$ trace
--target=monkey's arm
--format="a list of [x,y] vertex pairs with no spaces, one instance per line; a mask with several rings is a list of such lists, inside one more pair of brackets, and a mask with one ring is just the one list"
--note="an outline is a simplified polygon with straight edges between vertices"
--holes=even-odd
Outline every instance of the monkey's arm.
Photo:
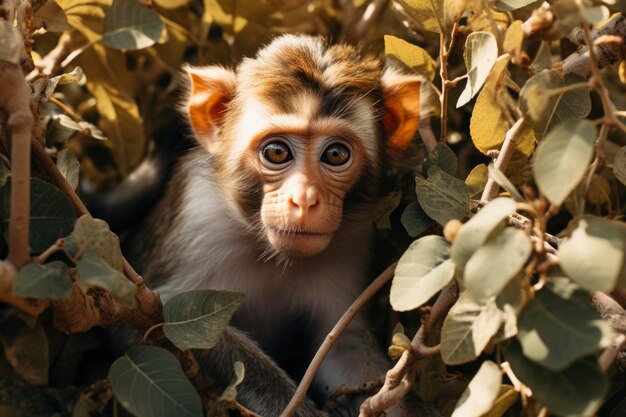
[[[237,388],[237,398],[238,402],[263,417],[271,417],[278,416],[284,409],[294,394],[296,386],[286,373],[281,369],[251,340],[233,327],[229,327],[223,333],[216,346],[209,350],[196,351],[196,355],[202,368],[208,370],[210,374],[222,381],[228,381],[232,379],[234,373],[232,364],[236,361],[243,362],[245,369],[245,378]],[[317,409],[310,400],[306,398],[296,412],[295,417],[327,417],[325,413]]]

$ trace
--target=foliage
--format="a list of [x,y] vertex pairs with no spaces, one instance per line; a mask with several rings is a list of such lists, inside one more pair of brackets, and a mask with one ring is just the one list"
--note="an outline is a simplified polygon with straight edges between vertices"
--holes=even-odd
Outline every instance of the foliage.
[[[399,190],[380,205],[389,218],[376,222],[380,229],[393,228],[388,237],[406,233],[416,240],[402,252],[390,291],[391,307],[397,311],[429,311],[422,306],[458,287],[461,295],[420,343],[440,347],[435,356],[425,355],[415,363],[421,396],[451,416],[541,415],[544,406],[551,414],[571,416],[617,415],[624,410],[624,361],[618,355],[616,371],[608,372],[622,346],[626,311],[610,316],[589,302],[600,292],[620,296],[626,288],[626,226],[623,222],[626,178],[626,62],[623,49],[626,27],[622,2],[607,0],[493,0],[395,0],[381,14],[374,10],[387,2],[355,0],[267,0],[242,3],[232,0],[40,0],[29,3],[19,0],[0,7],[0,62],[23,65],[39,125],[33,131],[33,148],[41,150],[31,178],[28,246],[29,262],[14,272],[6,261],[0,267],[0,370],[0,412],[20,415],[109,413],[111,396],[133,415],[224,415],[236,407],[236,386],[246,377],[242,363],[235,363],[234,378],[222,393],[198,384],[182,351],[214,346],[242,298],[240,294],[208,290],[180,293],[150,315],[152,328],[137,326],[145,334],[142,346],[134,347],[112,363],[107,384],[68,389],[81,378],[78,358],[100,346],[94,338],[62,335],[132,320],[133,314],[147,312],[148,290],[128,272],[118,238],[105,222],[84,214],[74,198],[79,183],[111,188],[128,176],[154,146],[169,147],[179,80],[177,73],[183,63],[232,65],[280,32],[307,32],[358,44],[375,53],[385,51],[389,63],[424,76],[437,101],[433,107],[434,130],[420,130],[428,155],[416,151],[406,157]],[[8,152],[12,126],[1,119],[0,208],[2,219],[0,250],[5,258],[12,248],[12,187],[23,186]],[[415,347],[403,333],[396,333],[390,351],[399,356]],[[594,41],[599,45],[590,57],[583,46]],[[14,90],[2,84],[0,98]],[[389,246],[402,247],[405,234]],[[106,314],[93,315],[104,304]]]

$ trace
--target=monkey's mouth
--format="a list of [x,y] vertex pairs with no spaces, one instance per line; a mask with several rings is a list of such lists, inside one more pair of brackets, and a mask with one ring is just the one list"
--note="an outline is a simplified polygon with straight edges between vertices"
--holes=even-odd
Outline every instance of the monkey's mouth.
[[291,228],[269,227],[267,230],[267,236],[272,246],[282,253],[291,256],[312,256],[324,250],[329,244],[333,236],[334,232],[316,231],[296,228],[292,229]]

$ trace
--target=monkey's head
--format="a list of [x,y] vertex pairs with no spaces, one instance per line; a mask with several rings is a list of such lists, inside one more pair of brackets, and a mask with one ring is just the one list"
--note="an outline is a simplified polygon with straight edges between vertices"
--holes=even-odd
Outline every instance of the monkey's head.
[[379,195],[383,168],[411,142],[420,120],[420,90],[423,79],[384,69],[380,60],[361,56],[354,47],[343,45],[328,46],[320,38],[287,35],[278,38],[259,52],[256,58],[244,60],[235,72],[219,67],[187,68],[191,81],[187,110],[192,128],[200,144],[211,154],[215,178],[242,219],[257,232],[272,252],[288,256],[310,256],[325,250],[343,223],[373,210],[372,204]]

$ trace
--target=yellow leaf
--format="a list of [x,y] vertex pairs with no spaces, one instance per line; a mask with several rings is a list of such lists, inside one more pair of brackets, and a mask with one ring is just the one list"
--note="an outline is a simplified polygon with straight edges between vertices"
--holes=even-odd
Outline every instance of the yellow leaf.
[[603,204],[609,200],[610,194],[610,185],[607,180],[603,177],[599,175],[594,175],[591,180],[590,185],[585,198],[590,204],[599,205]]
[[436,66],[435,62],[425,50],[418,46],[391,35],[384,35],[385,50],[386,56],[392,56],[414,71],[427,77],[431,82],[434,78],[436,73]]
[[518,394],[513,386],[509,385],[503,384],[500,389],[498,396],[492,406],[491,410],[480,417],[501,417],[515,402],[517,400]]
[[[507,93],[502,81],[509,58],[500,58],[495,64],[491,71],[483,89],[478,96],[470,122],[470,134],[476,148],[484,154],[493,149],[499,149],[510,126],[508,119],[502,108],[507,101],[506,95]],[[533,130],[527,127],[519,139],[516,149],[528,156],[532,154],[536,142]]]
[[510,54],[512,57],[514,62],[520,62],[522,44],[524,39],[524,33],[522,27],[522,21],[516,20],[510,25],[505,34],[505,37],[503,43],[503,51]]
[[444,25],[443,8],[443,0],[396,0],[398,4],[400,4],[408,16],[412,18],[419,27],[431,32],[440,33]]
[[488,169],[486,164],[480,164],[473,168],[472,170],[465,180],[465,182],[468,187],[468,191],[471,198],[478,196],[482,193],[487,182],[488,178]]

